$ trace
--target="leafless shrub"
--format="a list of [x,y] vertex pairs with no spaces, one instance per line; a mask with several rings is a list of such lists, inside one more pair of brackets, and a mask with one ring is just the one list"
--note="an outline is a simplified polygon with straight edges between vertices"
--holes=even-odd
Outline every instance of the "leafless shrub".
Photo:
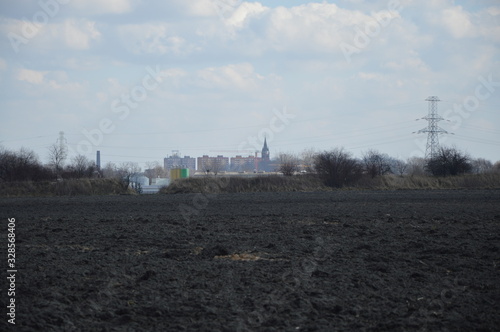
[[390,173],[391,171],[390,163],[390,159],[388,155],[379,152],[375,150],[369,150],[364,154],[362,159],[364,167],[364,171],[373,178]]
[[64,181],[42,181],[34,182],[30,181],[12,182],[0,182],[0,196],[14,197],[19,196],[64,196],[87,195],[100,195],[121,194],[129,191],[123,189],[122,183],[117,179],[100,179],[68,179]]
[[492,172],[499,173],[500,173],[500,161],[499,161],[495,162],[495,163],[492,168]]
[[472,168],[471,159],[466,153],[460,152],[457,148],[453,147],[441,147],[435,157],[427,161],[426,168],[430,173],[436,176],[454,176],[471,172]]
[[90,178],[94,176],[94,173],[98,170],[94,162],[90,160],[85,156],[81,155],[78,155],[72,158],[72,163],[65,167],[64,171],[62,174],[63,178]]
[[420,176],[426,174],[426,172],[425,168],[426,162],[424,158],[418,157],[412,157],[407,160],[407,174],[411,176]]
[[101,172],[104,178],[118,178],[119,176],[118,172],[118,168],[115,163],[109,162],[105,165],[105,167],[101,169]]
[[258,176],[246,178],[240,177],[202,177],[182,179],[174,181],[167,187],[162,188],[160,193],[165,194],[192,193],[214,194],[223,193],[254,192],[271,192],[294,191],[309,191],[326,190],[326,188],[320,179],[315,175],[303,175],[291,177],[275,175],[267,175],[265,176]]
[[437,177],[428,175],[398,176],[390,174],[374,178],[365,177],[355,183],[351,188],[366,189],[389,190],[412,189],[410,190],[427,189],[425,190],[434,189],[496,189],[500,188],[500,174],[491,172],[483,174],[466,174],[458,176],[448,177]]
[[301,160],[301,170],[307,173],[315,173],[314,164],[315,158],[317,154],[316,150],[312,148],[308,148],[310,149],[306,149],[300,154]]
[[149,184],[153,183],[152,182],[152,179],[162,177],[168,177],[167,170],[166,170],[157,162],[146,162],[146,170],[144,171],[144,175],[149,178]]
[[219,175],[218,174],[227,170],[227,165],[217,158],[212,158],[207,161],[206,161],[204,165],[205,169],[203,171],[208,175],[211,173],[215,176]]
[[483,174],[489,172],[491,172],[493,168],[493,165],[491,161],[481,158],[476,158],[478,159],[473,159],[471,162],[472,169],[472,173],[477,174]]
[[108,162],[101,170],[104,178],[113,179],[117,179],[121,181],[123,185],[124,190],[128,189],[133,178],[138,176],[141,170],[138,163],[132,162],[125,162],[121,163],[119,167],[114,163]]
[[400,176],[401,176],[405,175],[409,165],[408,164],[408,163],[403,160],[399,159],[394,159],[391,164],[391,167],[392,173],[396,174]]
[[352,184],[361,178],[362,174],[362,167],[359,162],[355,159],[347,152],[340,148],[338,148],[331,151],[326,151],[317,155],[315,159],[315,168],[317,173],[323,180],[326,185],[330,187],[341,187]]
[[67,153],[65,148],[64,147],[57,144],[53,144],[48,148],[48,152],[49,164],[57,175],[58,175],[59,177],[63,170],[64,163],[67,157]]
[[299,162],[298,158],[294,155],[289,153],[280,153],[278,157],[278,161],[279,165],[278,167],[278,171],[282,173],[286,176],[291,176],[295,174],[299,169]]
[[117,171],[118,178],[122,180],[124,187],[124,188],[128,188],[130,184],[133,177],[137,177],[141,170],[137,162],[123,162],[117,170],[116,173]]
[[53,178],[53,173],[39,162],[37,157],[33,151],[23,148],[16,152],[5,150],[0,150],[0,180],[9,182],[16,181],[39,181],[48,180]]

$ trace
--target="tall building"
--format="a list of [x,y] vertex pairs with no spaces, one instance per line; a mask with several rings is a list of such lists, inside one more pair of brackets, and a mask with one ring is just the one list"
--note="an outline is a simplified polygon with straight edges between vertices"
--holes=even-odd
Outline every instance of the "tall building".
[[240,172],[250,172],[254,171],[258,169],[258,163],[260,163],[261,159],[256,156],[253,156],[243,157],[240,155],[235,156],[237,157],[233,157],[230,159],[231,165],[231,171]]
[[198,157],[197,160],[198,171],[203,172],[208,172],[217,173],[227,171],[229,168],[229,158],[219,155],[216,157],[209,157],[207,154],[202,157]]
[[164,167],[168,172],[169,175],[171,169],[180,168],[187,168],[190,170],[190,174],[194,174],[196,170],[196,159],[189,156],[180,157],[179,152],[174,150],[172,156],[165,158],[164,159]]

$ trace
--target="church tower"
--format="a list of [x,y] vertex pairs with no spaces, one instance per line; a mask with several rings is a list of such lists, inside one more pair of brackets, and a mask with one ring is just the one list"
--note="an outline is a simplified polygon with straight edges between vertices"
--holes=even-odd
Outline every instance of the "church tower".
[[270,153],[267,144],[267,138],[265,138],[264,142],[264,146],[263,146],[261,154],[263,162],[264,161],[269,161],[270,159]]

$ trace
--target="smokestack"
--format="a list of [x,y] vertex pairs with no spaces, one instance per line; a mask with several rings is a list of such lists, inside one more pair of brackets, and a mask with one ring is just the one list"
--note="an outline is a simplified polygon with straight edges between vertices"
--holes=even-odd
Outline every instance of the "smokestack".
[[96,156],[96,165],[98,170],[102,169],[101,168],[100,152],[101,151],[97,151]]

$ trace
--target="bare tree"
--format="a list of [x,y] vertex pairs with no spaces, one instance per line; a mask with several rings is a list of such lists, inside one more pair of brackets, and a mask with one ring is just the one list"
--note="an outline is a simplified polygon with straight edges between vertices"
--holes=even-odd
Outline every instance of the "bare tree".
[[124,186],[124,188],[128,188],[131,182],[131,179],[139,174],[141,170],[138,164],[139,163],[131,162],[123,162],[117,170],[118,175],[122,181]]
[[154,173],[156,178],[166,178],[168,175],[168,173],[166,169],[160,165],[157,165],[154,169]]
[[94,162],[90,160],[85,156],[81,155],[78,155],[72,158],[72,164],[68,168],[68,172],[71,177],[79,178],[88,177],[92,177],[96,170],[96,166]]
[[278,171],[282,173],[286,176],[292,176],[296,172],[299,170],[299,162],[298,158],[294,155],[290,153],[280,153],[278,156]]
[[167,177],[168,173],[166,169],[159,164],[159,162],[155,161],[145,162],[146,168],[144,172],[144,174],[149,180],[149,184],[151,185],[153,181],[153,179],[158,178]]
[[205,163],[205,167],[204,171],[207,175],[211,173],[213,173],[215,177],[216,176],[221,172],[226,170],[225,167],[225,166],[221,161],[216,158],[214,158],[207,160],[207,162]]
[[389,173],[391,170],[389,159],[391,159],[386,155],[381,153],[375,150],[369,150],[364,154],[363,158],[364,170],[368,174],[373,178]]
[[315,159],[315,168],[317,173],[323,180],[327,186],[336,187],[340,187],[356,182],[362,175],[362,165],[347,152],[345,152],[342,148],[338,148],[331,151],[326,151],[318,154]]
[[500,173],[500,161],[499,161],[495,162],[495,163],[492,168],[492,171],[496,173]]
[[460,151],[454,147],[441,147],[438,151],[435,157],[427,161],[426,168],[431,173],[436,176],[453,176],[468,173],[472,170],[471,158],[467,154]]
[[408,162],[407,164],[404,160],[398,159],[394,159],[391,164],[391,166],[392,172],[401,176],[403,176],[408,168]]
[[416,176],[423,175],[426,173],[425,166],[426,162],[424,158],[418,157],[412,157],[407,160],[407,173],[411,176]]
[[314,148],[308,148],[310,149],[305,149],[301,154],[302,170],[307,172],[309,173],[313,173],[315,172],[314,167],[314,163],[316,155],[318,154]]
[[486,173],[492,171],[493,167],[493,165],[491,161],[482,158],[478,158],[471,161],[472,168],[472,172],[476,174],[481,174]]
[[105,165],[105,167],[101,169],[102,174],[104,178],[118,178],[119,176],[118,172],[118,168],[115,163],[109,162]]
[[48,180],[53,178],[52,172],[48,169],[40,164],[38,158],[34,152],[25,148],[21,148],[18,153],[10,151],[4,149],[0,150],[0,181],[33,181]]
[[49,160],[49,164],[54,170],[59,177],[61,173],[64,165],[64,163],[67,157],[67,153],[65,148],[64,147],[57,144],[52,144],[48,149],[49,151],[48,156]]
[[144,164],[146,164],[146,168],[144,172],[145,176],[148,177],[149,181],[149,185],[153,184],[152,183],[152,179],[157,177],[157,173],[156,168],[160,166],[158,162],[156,161],[149,161]]

